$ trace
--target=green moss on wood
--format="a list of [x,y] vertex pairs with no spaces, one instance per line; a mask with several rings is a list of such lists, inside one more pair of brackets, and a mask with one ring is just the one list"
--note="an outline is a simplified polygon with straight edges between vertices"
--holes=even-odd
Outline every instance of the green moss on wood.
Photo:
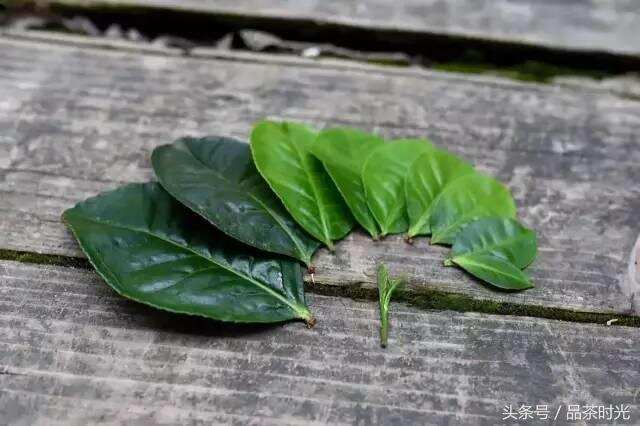
[[91,266],[87,259],[58,255],[44,254],[22,251],[6,249],[0,249],[0,259],[25,263],[45,265],[50,265],[79,268],[90,269]]
[[[605,324],[612,319],[618,319],[611,325],[622,326],[640,327],[640,317],[636,316],[613,313],[594,313],[573,311],[568,309],[556,308],[532,305],[476,299],[466,295],[451,293],[431,289],[417,290],[403,291],[393,297],[393,300],[405,303],[423,310],[446,310],[460,312],[474,312],[493,315],[505,315],[533,317],[581,323]],[[366,287],[361,283],[336,286],[314,283],[307,283],[306,290],[312,293],[330,296],[347,297],[358,300],[377,301],[378,296],[376,288]]]
[[601,79],[609,75],[601,71],[581,69],[555,65],[537,61],[526,61],[520,64],[501,67],[497,67],[491,63],[460,60],[452,60],[452,61],[434,64],[432,67],[437,70],[451,72],[478,74],[489,74],[521,81],[541,83],[550,83],[555,77],[564,76],[575,76],[586,77],[596,79]]
[[[579,312],[565,309],[477,299],[465,295],[445,292],[426,288],[418,290],[414,289],[409,290],[403,289],[394,295],[393,300],[405,303],[420,309],[463,312],[474,312],[493,315],[503,315],[524,316],[583,323],[605,324],[612,319],[618,319],[611,325],[622,326],[640,327],[640,317],[631,315]],[[87,259],[60,255],[44,254],[6,249],[0,249],[0,260],[18,261],[23,263],[92,269]],[[308,292],[327,296],[346,297],[356,300],[378,301],[377,289],[361,283],[355,283],[347,285],[332,285],[308,282],[304,285]]]

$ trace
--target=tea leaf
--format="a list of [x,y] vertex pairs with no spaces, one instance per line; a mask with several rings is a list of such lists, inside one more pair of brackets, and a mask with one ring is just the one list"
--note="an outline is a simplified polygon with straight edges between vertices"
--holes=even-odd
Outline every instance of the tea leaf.
[[173,144],[160,146],[153,151],[152,162],[154,170],[162,186],[176,199],[206,219],[226,234],[254,247],[270,252],[283,254],[296,258],[309,265],[313,254],[320,243],[299,227],[257,171],[252,161],[249,145],[235,139],[219,137],[183,138]]
[[456,264],[474,275],[499,288],[513,290],[519,290],[533,287],[529,279],[520,269],[525,268],[535,259],[537,248],[535,232],[522,226],[519,222],[513,219],[494,217],[487,217],[472,222],[464,227],[456,236],[452,249],[450,258],[444,264]]
[[504,185],[492,178],[480,173],[473,173],[459,178],[450,183],[434,200],[430,216],[430,225],[432,234],[431,243],[451,244],[459,229],[464,225],[474,220],[482,217],[495,216],[507,218],[516,218],[516,207],[510,192]]
[[455,258],[471,254],[488,254],[503,258],[514,264],[517,268],[524,269],[536,258],[537,248],[536,235],[534,231],[523,226],[517,220],[497,217],[488,217],[471,222],[459,232],[452,247],[451,257]]
[[390,302],[393,292],[404,283],[402,279],[390,279],[388,268],[383,264],[379,264],[377,271],[377,282],[379,293],[380,325],[380,342],[382,347],[386,347],[388,342],[389,316],[389,310]]
[[379,231],[375,220],[367,205],[361,177],[365,159],[373,150],[384,143],[383,139],[367,133],[352,129],[330,129],[322,131],[311,147],[311,151],[323,164],[358,223],[376,240],[379,236]]
[[471,254],[452,261],[473,275],[499,288],[510,290],[522,290],[534,287],[528,278],[522,271],[506,260],[498,257],[484,254]]
[[430,235],[430,222],[431,208],[434,200],[446,186],[455,180],[463,176],[474,173],[474,168],[463,160],[445,151],[434,149],[427,153],[420,155],[417,160],[412,163],[405,182],[405,190],[407,202],[407,209],[410,225],[407,235],[409,238],[419,235]]
[[406,210],[405,179],[411,165],[421,154],[434,148],[427,140],[405,139],[382,145],[373,151],[366,160],[362,172],[362,178],[367,204],[380,228],[381,236],[394,233],[407,232],[409,221]]
[[241,244],[219,232],[200,217],[176,201],[157,183],[132,184],[87,200],[66,211],[63,217],[90,261],[109,286],[125,297],[168,311],[197,315],[224,321],[243,322],[277,322],[298,318],[312,325],[314,320],[305,303],[302,275],[299,263],[280,256],[269,256]]
[[311,154],[310,149],[316,138],[316,133],[303,125],[285,122],[279,123],[268,121],[262,121],[255,126],[251,135],[251,149],[256,167],[296,221],[309,233],[324,243],[332,251],[334,247],[333,241],[343,237],[354,227],[354,221],[349,210],[320,161]]

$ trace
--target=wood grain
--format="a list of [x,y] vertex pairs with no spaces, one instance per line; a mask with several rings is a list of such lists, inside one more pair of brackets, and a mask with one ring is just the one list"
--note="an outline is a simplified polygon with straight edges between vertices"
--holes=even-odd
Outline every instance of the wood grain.
[[210,13],[226,16],[238,16],[244,19],[281,19],[360,28],[467,37],[545,46],[561,49],[610,52],[635,55],[640,54],[640,32],[636,31],[640,23],[640,7],[635,0],[607,0],[603,1],[585,0],[562,1],[550,0],[527,0],[523,1],[499,0],[323,0],[299,1],[275,0],[68,0],[43,1],[38,4],[49,3],[88,7],[109,5],[119,7],[144,7]]
[[429,135],[434,142],[474,162],[482,170],[495,174],[513,190],[524,223],[540,232],[540,256],[530,271],[537,288],[520,294],[494,293],[458,270],[441,266],[447,249],[429,246],[423,238],[408,246],[397,236],[375,243],[356,232],[339,244],[335,256],[321,250],[315,259],[318,281],[331,285],[373,284],[376,263],[387,262],[393,274],[407,273],[411,289],[433,288],[483,299],[597,312],[638,313],[637,285],[627,285],[629,255],[639,232],[640,182],[640,103],[595,91],[516,83],[493,78],[469,77],[421,71],[352,66],[337,62],[325,63],[241,55],[215,59],[202,50],[197,58],[182,58],[169,53],[137,52],[4,39],[0,39],[0,94],[0,195],[0,248],[79,256],[79,249],[58,218],[64,209],[85,198],[125,182],[151,180],[149,156],[153,147],[185,135],[217,134],[246,138],[253,122],[264,117],[309,121],[315,125],[348,125],[379,132],[388,137]]
[[385,350],[378,347],[378,316],[376,303],[309,295],[309,302],[320,322],[310,331],[301,322],[271,327],[241,327],[157,311],[119,297],[92,272],[59,267],[47,267],[2,261],[0,267],[0,416],[5,424],[276,424],[499,424],[503,405],[548,404],[554,413],[558,405],[575,404],[630,404],[632,420],[639,415],[634,397],[640,380],[640,329],[586,325],[518,317],[419,311],[393,302],[390,346]]

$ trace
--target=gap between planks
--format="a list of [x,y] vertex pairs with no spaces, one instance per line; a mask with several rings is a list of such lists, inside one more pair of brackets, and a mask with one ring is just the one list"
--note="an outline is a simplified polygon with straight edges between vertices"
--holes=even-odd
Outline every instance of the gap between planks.
[[[273,55],[268,53],[237,51],[228,51],[205,47],[197,47],[187,51],[178,48],[158,46],[137,42],[59,33],[50,31],[9,29],[0,29],[0,37],[19,43],[39,42],[54,45],[64,45],[76,47],[88,47],[97,49],[173,57],[188,57],[196,59],[207,59],[249,63],[281,65],[290,65],[299,67],[322,68],[359,72],[374,72],[378,74],[393,76],[437,77],[441,80],[475,82],[486,84],[496,84],[502,87],[509,86],[533,86],[541,88],[552,86],[561,86],[566,90],[585,91],[580,85],[546,84],[513,80],[507,78],[486,74],[457,73],[417,67],[393,67],[352,61],[341,59],[325,58],[315,59],[286,54]],[[601,92],[611,94],[610,90],[597,87],[589,87],[589,91]]]
[[[402,302],[419,309],[427,311],[432,310],[445,310],[493,315],[527,317],[590,324],[617,326],[640,327],[640,315],[633,315],[614,313],[606,313],[584,312],[566,309],[506,302],[497,302],[493,300],[480,298],[457,293],[428,289],[421,292],[403,292],[392,299],[397,302]],[[378,300],[377,287],[371,283],[363,282],[356,285],[352,284],[346,286],[321,283],[322,275],[313,278],[306,272],[304,278],[306,292],[321,296],[346,298],[356,301],[365,301],[374,302]],[[27,265],[55,266],[60,267],[94,271],[87,259],[57,255],[0,249],[0,261],[11,261]],[[125,298],[113,296],[113,299],[129,300]]]

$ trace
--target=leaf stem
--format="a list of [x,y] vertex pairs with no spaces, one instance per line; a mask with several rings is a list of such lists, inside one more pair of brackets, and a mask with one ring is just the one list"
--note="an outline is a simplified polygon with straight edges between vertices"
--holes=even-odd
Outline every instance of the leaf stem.
[[317,322],[315,318],[308,308],[300,306],[295,310],[299,313],[300,318],[304,320],[308,328],[312,328],[316,325],[316,321]]
[[380,325],[380,344],[383,348],[387,346],[388,336],[388,310],[385,305],[386,294],[388,286],[389,275],[388,268],[382,262],[377,269],[377,283],[379,294],[379,303]]
[[381,347],[385,348],[387,347],[388,339],[388,330],[389,326],[388,321],[388,311],[383,312],[381,309],[380,335],[380,343]]
[[307,328],[311,329],[312,328],[316,325],[317,322],[315,317],[311,316],[310,319],[306,320],[305,320],[307,327]]

